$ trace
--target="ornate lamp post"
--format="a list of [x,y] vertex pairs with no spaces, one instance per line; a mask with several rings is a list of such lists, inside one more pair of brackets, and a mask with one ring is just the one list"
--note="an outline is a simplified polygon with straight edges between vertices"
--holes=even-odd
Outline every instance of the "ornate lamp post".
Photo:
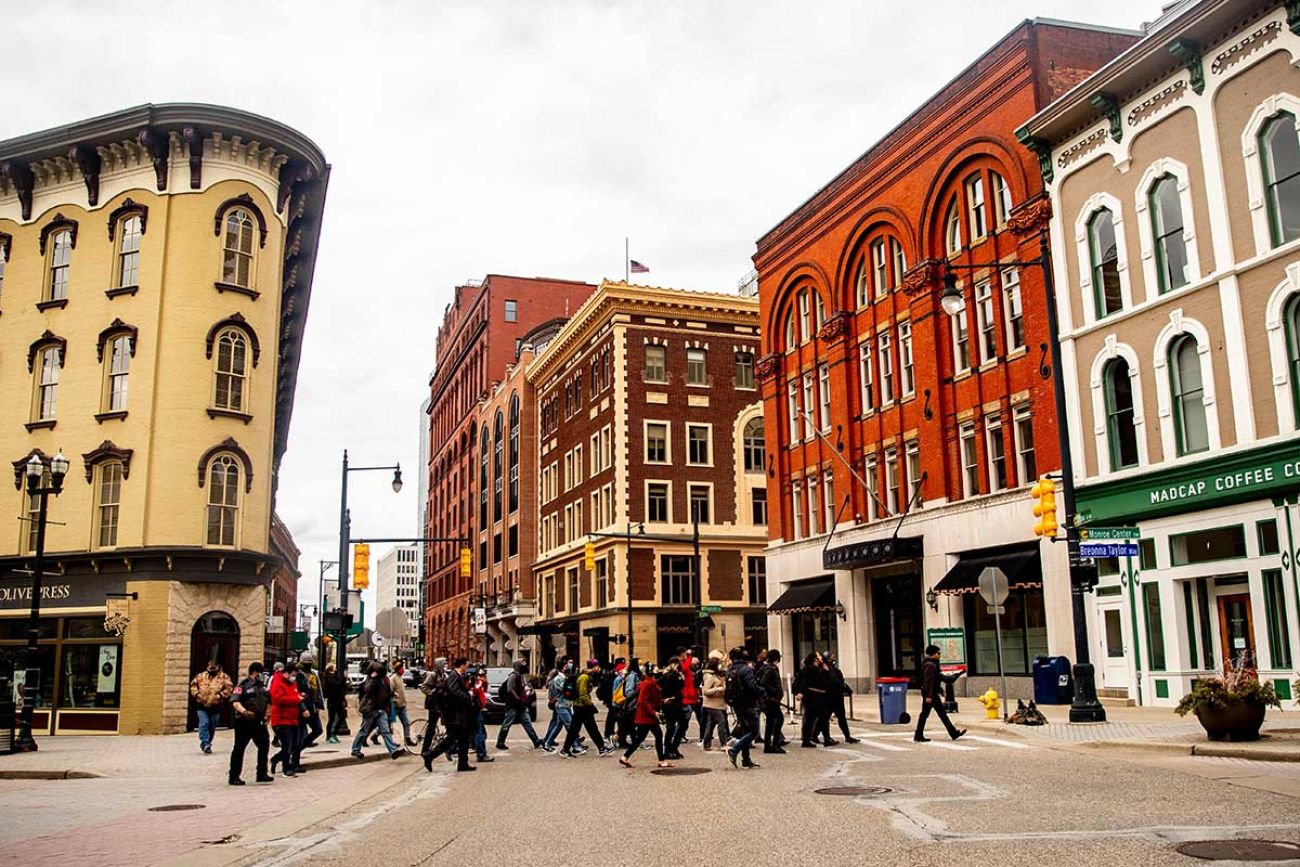
[[37,663],[40,611],[43,576],[45,540],[49,494],[60,495],[69,465],[68,460],[61,451],[51,459],[48,469],[49,481],[45,483],[47,469],[43,460],[36,454],[32,455],[25,467],[26,490],[29,495],[38,499],[32,587],[27,644],[24,660],[26,668],[20,729],[15,745],[17,751],[37,751],[37,745],[32,733],[32,720],[40,669]]

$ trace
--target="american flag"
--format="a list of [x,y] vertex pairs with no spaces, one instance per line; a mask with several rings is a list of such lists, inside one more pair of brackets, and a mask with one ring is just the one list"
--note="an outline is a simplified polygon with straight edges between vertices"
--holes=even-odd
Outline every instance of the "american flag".
[[629,264],[630,272],[634,274],[639,273],[649,273],[649,267],[635,260],[629,260]]

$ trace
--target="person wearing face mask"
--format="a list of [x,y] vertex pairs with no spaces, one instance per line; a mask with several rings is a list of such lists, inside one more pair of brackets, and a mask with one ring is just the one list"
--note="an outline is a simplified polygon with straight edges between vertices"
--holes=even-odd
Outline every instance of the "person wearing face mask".
[[299,726],[303,715],[302,704],[305,697],[299,690],[295,663],[289,661],[272,676],[270,688],[270,722],[277,736],[280,747],[279,751],[270,761],[270,774],[274,775],[277,764],[283,763],[283,776],[295,777]]
[[663,671],[660,683],[663,694],[663,702],[662,713],[665,725],[665,741],[664,754],[667,759],[680,760],[684,758],[678,750],[686,732],[687,718],[683,695],[685,684],[685,678],[681,668],[681,659],[675,656],[670,661]]
[[805,658],[803,667],[797,673],[794,685],[795,699],[801,703],[803,713],[801,746],[805,748],[813,748],[817,746],[815,740],[819,733],[826,710],[826,682],[819,655],[814,651]]
[[713,735],[717,732],[721,746],[726,747],[730,738],[727,727],[725,693],[725,672],[722,666],[723,653],[717,649],[710,653],[708,662],[704,665],[701,690],[704,712],[707,718],[706,725],[702,734],[702,747],[706,752],[712,749]]
[[216,725],[222,707],[233,693],[234,685],[215,660],[210,660],[205,669],[194,676],[190,684],[190,694],[195,701],[198,720],[198,731],[201,751],[206,754],[211,754]]
[[549,676],[546,683],[548,709],[552,710],[552,718],[542,742],[541,748],[550,754],[556,751],[556,741],[559,736],[567,731],[572,721],[572,700],[564,696],[564,684],[567,677],[576,676],[573,671],[573,663],[564,656],[557,660],[556,668]]

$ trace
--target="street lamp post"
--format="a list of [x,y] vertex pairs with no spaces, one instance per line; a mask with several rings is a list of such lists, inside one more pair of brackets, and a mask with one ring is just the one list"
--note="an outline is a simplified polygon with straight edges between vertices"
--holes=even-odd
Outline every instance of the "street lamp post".
[[[342,460],[339,545],[339,558],[337,563],[340,605],[345,612],[349,610],[349,597],[347,556],[350,537],[350,515],[348,507],[348,473],[353,472],[393,470],[392,488],[395,493],[400,492],[402,485],[400,464],[389,466],[350,467],[348,453],[345,448]],[[346,673],[346,632],[340,636],[336,658],[336,665],[339,672]]]
[[[1051,358],[1054,399],[1057,420],[1056,429],[1061,466],[1062,499],[1065,512],[1064,526],[1068,553],[1075,651],[1074,692],[1069,718],[1072,723],[1106,722],[1106,713],[1096,694],[1095,671],[1090,659],[1084,595],[1091,583],[1089,566],[1084,565],[1079,555],[1079,532],[1076,523],[1074,478],[1067,419],[1067,405],[1063,375],[1057,308],[1049,245],[1046,230],[1039,231],[1039,257],[1033,260],[995,263],[1000,267],[1039,266],[1043,274],[1048,324],[1048,348]],[[940,303],[945,313],[955,315],[965,308],[965,301],[958,287],[955,270],[988,269],[990,264],[959,264],[947,263]]]
[[319,604],[318,613],[322,616],[318,616],[318,636],[319,660],[323,671],[325,660],[324,631],[324,621],[323,614],[326,610],[325,603],[325,591],[324,587],[325,573],[329,568],[338,566],[338,561],[331,561],[319,560]]
[[33,453],[25,468],[27,494],[38,498],[32,588],[27,643],[24,659],[25,671],[20,731],[15,743],[16,751],[37,751],[37,745],[32,733],[32,721],[40,668],[37,664],[40,613],[49,494],[60,495],[69,464],[61,450],[50,460],[48,485],[44,483],[46,467],[42,459]]

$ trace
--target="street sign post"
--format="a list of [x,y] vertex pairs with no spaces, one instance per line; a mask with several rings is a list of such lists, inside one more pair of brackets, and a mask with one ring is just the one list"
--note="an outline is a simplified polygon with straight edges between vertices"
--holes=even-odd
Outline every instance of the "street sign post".
[[979,576],[979,591],[981,596],[989,606],[995,618],[995,627],[1001,699],[1004,712],[1004,722],[1007,718],[1007,701],[1002,636],[1000,622],[1000,616],[1004,609],[1003,604],[1009,594],[1009,583],[1005,572],[997,567],[986,567]]
[[704,605],[700,607],[700,616],[704,616],[721,613],[723,609],[721,605]]
[[1080,542],[1111,540],[1136,540],[1140,538],[1139,527],[1087,527],[1079,529]]

